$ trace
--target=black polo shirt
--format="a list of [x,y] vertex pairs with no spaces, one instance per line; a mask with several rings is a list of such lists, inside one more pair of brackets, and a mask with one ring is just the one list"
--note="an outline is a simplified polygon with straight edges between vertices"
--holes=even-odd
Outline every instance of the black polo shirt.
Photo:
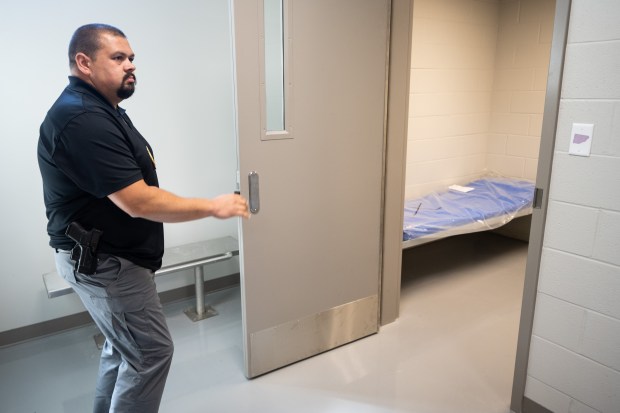
[[155,270],[160,268],[163,251],[163,224],[139,218],[132,218],[111,202],[107,196],[142,179],[149,185],[158,187],[158,182],[152,148],[135,128],[123,109],[114,107],[90,85],[75,77],[69,77],[69,84],[48,112],[41,126],[38,147],[38,160],[43,182],[44,198],[48,220],[47,230],[50,237],[50,247],[68,250],[76,244],[64,234],[70,222],[77,221],[86,229],[96,228],[103,231],[98,252],[113,254],[127,259],[141,266]]

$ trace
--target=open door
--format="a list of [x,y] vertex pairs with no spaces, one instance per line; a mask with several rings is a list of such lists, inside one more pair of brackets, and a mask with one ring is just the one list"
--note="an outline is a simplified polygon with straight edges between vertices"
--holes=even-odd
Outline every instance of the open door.
[[236,82],[240,191],[248,198],[255,214],[240,226],[240,258],[246,375],[251,378],[371,334],[378,332],[381,254],[382,191],[383,187],[387,54],[390,0],[275,0],[233,0],[233,16]]

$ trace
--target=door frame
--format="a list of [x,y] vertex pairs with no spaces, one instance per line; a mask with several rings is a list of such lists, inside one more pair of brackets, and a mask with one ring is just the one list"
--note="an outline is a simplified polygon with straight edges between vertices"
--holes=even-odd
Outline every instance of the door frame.
[[386,136],[383,186],[384,184],[383,245],[381,285],[380,325],[386,325],[396,320],[399,316],[402,264],[402,242],[403,214],[407,144],[411,58],[411,34],[413,19],[413,0],[392,0],[391,5],[392,9],[389,41],[388,76],[386,122]]
[[533,211],[529,242],[517,346],[511,403],[511,411],[519,413],[526,411],[536,411],[536,404],[525,397],[525,391],[531,339],[532,334],[542,252],[548,204],[549,193],[561,93],[562,78],[563,74],[571,5],[572,0],[556,0],[553,34],[546,90],[536,184],[538,194]]

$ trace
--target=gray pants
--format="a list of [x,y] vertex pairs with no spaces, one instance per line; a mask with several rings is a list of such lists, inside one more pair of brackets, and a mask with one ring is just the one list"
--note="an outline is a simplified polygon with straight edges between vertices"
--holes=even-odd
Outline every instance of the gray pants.
[[94,405],[94,413],[149,413],[158,411],[173,353],[173,345],[153,279],[153,272],[120,257],[100,254],[96,274],[86,275],[74,271],[69,252],[59,251],[56,255],[56,265],[59,274],[68,281],[79,296],[93,319],[106,338],[101,356]]

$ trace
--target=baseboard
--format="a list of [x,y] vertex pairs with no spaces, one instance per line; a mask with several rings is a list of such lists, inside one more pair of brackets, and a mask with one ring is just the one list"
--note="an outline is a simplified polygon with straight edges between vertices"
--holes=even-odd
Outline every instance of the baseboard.
[[[2,332],[0,332],[0,348],[1,348],[65,331],[84,326],[92,323],[92,317],[85,311],[82,312],[34,324]],[[226,276],[206,281],[204,285],[204,289],[205,293],[210,293],[239,285],[241,276],[237,273]],[[195,296],[195,285],[189,285],[159,293],[162,304],[166,304],[185,299],[190,298]]]
[[525,397],[524,396],[522,406],[522,411],[519,413],[553,413],[552,411]]

